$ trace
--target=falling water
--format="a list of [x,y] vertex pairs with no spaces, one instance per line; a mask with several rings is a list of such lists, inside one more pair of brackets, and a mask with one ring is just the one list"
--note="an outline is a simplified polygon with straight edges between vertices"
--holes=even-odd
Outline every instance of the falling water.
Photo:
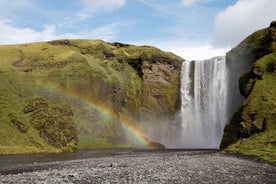
[[154,126],[149,128],[153,131],[149,134],[157,142],[164,144],[166,148],[203,149],[219,149],[223,134],[223,129],[233,115],[238,109],[244,99],[239,92],[239,77],[253,65],[234,62],[230,60],[226,60],[225,55],[207,60],[193,61],[186,61],[182,63],[181,78],[181,108],[179,113],[170,121],[160,124],[158,127]]
[[224,127],[228,121],[227,112],[227,88],[228,86],[226,76],[227,78],[227,71],[226,69],[225,56],[217,57],[208,60],[196,61],[190,61],[184,62],[182,66],[181,83],[181,111],[180,115],[181,121],[181,140],[176,147],[187,148],[218,148],[221,141]]

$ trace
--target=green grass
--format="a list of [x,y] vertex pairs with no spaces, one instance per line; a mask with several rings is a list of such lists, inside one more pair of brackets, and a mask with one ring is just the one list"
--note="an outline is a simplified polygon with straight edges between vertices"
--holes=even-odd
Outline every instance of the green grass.
[[[180,70],[180,66],[183,59],[171,53],[165,52],[153,47],[145,46],[139,47],[132,45],[128,45],[109,43],[104,42],[100,40],[58,40],[56,41],[14,45],[0,45],[0,145],[1,149],[0,154],[35,152],[52,152],[61,151],[60,149],[56,149],[41,137],[39,131],[34,128],[32,123],[32,115],[25,114],[21,111],[29,100],[42,97],[49,101],[53,106],[63,104],[70,104],[74,112],[74,121],[77,127],[79,137],[81,138],[79,142],[80,148],[95,148],[115,146],[125,144],[122,140],[125,135],[119,123],[106,117],[101,111],[105,110],[109,114],[119,119],[119,113],[127,117],[135,122],[139,122],[142,115],[142,110],[149,107],[152,112],[156,111],[160,112],[160,106],[157,97],[151,96],[152,91],[147,91],[152,84],[144,82],[142,71],[145,67],[150,68],[157,63],[165,63]],[[168,106],[172,115],[175,111],[175,104],[177,101],[178,85],[171,84],[163,87],[164,93],[167,102],[161,105]],[[173,83],[178,83],[179,73],[171,70],[161,70],[168,78]],[[152,103],[145,97],[145,93],[152,97]],[[55,120],[54,112],[51,111],[50,117]],[[21,131],[17,130],[22,126]],[[57,123],[61,119],[56,119]],[[25,129],[29,130],[24,133]],[[14,120],[10,119],[14,116]]]
[[240,139],[238,142],[227,147],[226,151],[241,153],[247,155],[256,156],[266,161],[272,162],[276,162],[276,114],[275,114],[266,122],[267,126],[264,132],[257,133],[248,138]]
[[79,136],[79,143],[78,148],[81,149],[89,149],[94,148],[92,149],[101,148],[114,148],[115,146],[110,143],[107,139],[103,138],[95,138],[91,136]]
[[263,79],[256,82],[252,91],[248,98],[244,101],[243,106],[243,116],[247,116],[251,119],[246,121],[243,119],[243,123],[247,123],[248,127],[243,127],[243,129],[248,129],[250,137],[245,139],[240,140],[237,144],[231,146],[226,150],[242,153],[244,154],[258,156],[263,159],[272,162],[276,162],[276,99],[276,83],[275,85],[276,77],[276,73],[268,73],[263,75]]
[[[41,152],[45,151],[44,148],[51,150],[54,148],[48,145],[43,139],[39,137],[38,133],[32,126],[29,122],[29,117],[24,115],[21,108],[25,105],[22,99],[26,99],[34,94],[31,89],[33,87],[27,84],[27,83],[23,85],[21,79],[8,75],[0,75],[0,81],[1,79],[0,88],[0,145],[1,149],[0,153],[4,154],[9,153],[20,153],[22,150],[25,154],[27,152],[29,153],[33,151],[36,152]],[[25,133],[20,132],[16,126],[11,123],[12,118],[11,117],[15,118],[27,127],[28,131]],[[27,149],[24,151],[24,147]]]
[[227,146],[226,151],[242,153],[243,154],[257,156],[264,160],[271,162],[276,162],[276,83],[276,75],[275,71],[276,65],[276,53],[274,47],[269,38],[268,29],[264,29],[256,32],[248,37],[229,53],[227,54],[228,58],[234,63],[234,66],[239,67],[248,65],[249,66],[254,62],[253,67],[249,72],[243,75],[240,79],[240,86],[241,92],[246,98],[243,102],[238,112],[233,117],[229,125],[227,125],[224,131],[224,135],[221,146],[223,148]]
[[41,149],[35,146],[21,145],[12,146],[14,145],[10,146],[0,146],[0,155],[21,154],[26,154],[43,153],[60,153],[61,151],[62,150],[58,149],[51,147],[45,147]]

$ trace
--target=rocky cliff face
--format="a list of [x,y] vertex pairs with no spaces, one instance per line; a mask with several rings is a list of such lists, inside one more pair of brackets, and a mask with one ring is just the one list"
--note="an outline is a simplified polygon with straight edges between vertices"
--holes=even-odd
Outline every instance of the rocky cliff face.
[[[75,149],[74,144],[69,144],[63,139],[76,140],[75,136],[66,136],[74,132],[71,125],[72,121],[76,125],[79,148],[113,147],[120,145],[128,145],[132,144],[125,134],[122,123],[122,119],[127,119],[129,123],[142,127],[150,122],[168,119],[173,116],[179,105],[179,81],[182,59],[174,54],[165,52],[153,47],[145,46],[137,46],[119,43],[108,43],[98,40],[58,40],[54,41],[19,45],[0,46],[0,60],[1,64],[0,73],[1,82],[0,87],[0,119],[1,123],[0,132],[1,136],[0,147],[0,153],[21,152],[23,146],[31,147],[28,152],[63,149]],[[34,113],[43,116],[54,109],[63,104],[67,104],[73,111],[73,118],[68,129],[61,137],[49,129],[47,122],[43,125],[44,129],[39,126],[34,125]],[[37,112],[24,113],[24,108],[31,100],[43,98],[55,107]],[[26,126],[28,131],[23,127],[18,131],[14,130],[14,126],[10,126],[10,113],[22,124],[15,123],[17,127]],[[60,115],[51,114],[54,126],[61,126],[62,113],[56,113]],[[49,132],[53,133],[46,138]]]
[[249,68],[247,72],[242,74],[239,80],[239,88],[241,93],[245,99],[239,109],[234,115],[229,125],[226,126],[221,146],[223,148],[228,147],[227,150],[253,155],[260,156],[264,159],[274,161],[276,160],[275,150],[276,132],[275,133],[276,123],[276,75],[275,71],[276,65],[276,46],[275,37],[276,23],[274,20],[268,28],[256,32],[248,37],[235,48],[230,51],[227,55],[229,65],[233,68],[237,68],[239,73]]

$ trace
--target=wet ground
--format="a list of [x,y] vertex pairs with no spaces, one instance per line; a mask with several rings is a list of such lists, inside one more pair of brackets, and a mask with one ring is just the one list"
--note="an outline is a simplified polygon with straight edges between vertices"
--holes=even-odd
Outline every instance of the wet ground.
[[68,155],[64,154],[49,155],[13,156],[0,157],[0,183],[144,183],[169,183],[227,183],[276,183],[276,166],[250,158],[227,154],[220,153],[213,151],[194,151],[176,150],[156,151],[122,150],[99,150],[95,151],[80,152]]

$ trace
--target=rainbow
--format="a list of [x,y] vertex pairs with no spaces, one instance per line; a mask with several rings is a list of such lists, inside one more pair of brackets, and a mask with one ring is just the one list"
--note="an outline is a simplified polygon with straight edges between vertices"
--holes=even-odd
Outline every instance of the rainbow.
[[70,98],[74,100],[80,101],[82,103],[96,110],[106,117],[116,121],[120,123],[122,126],[127,135],[131,137],[140,147],[145,148],[155,148],[150,144],[152,143],[150,138],[139,129],[135,126],[135,122],[132,120],[120,114],[120,116],[116,115],[112,109],[101,103],[95,103],[88,99],[75,94],[72,92],[65,91],[55,87],[49,87],[49,85],[46,86],[48,87],[43,86],[39,86],[49,91],[60,94],[65,95]]

